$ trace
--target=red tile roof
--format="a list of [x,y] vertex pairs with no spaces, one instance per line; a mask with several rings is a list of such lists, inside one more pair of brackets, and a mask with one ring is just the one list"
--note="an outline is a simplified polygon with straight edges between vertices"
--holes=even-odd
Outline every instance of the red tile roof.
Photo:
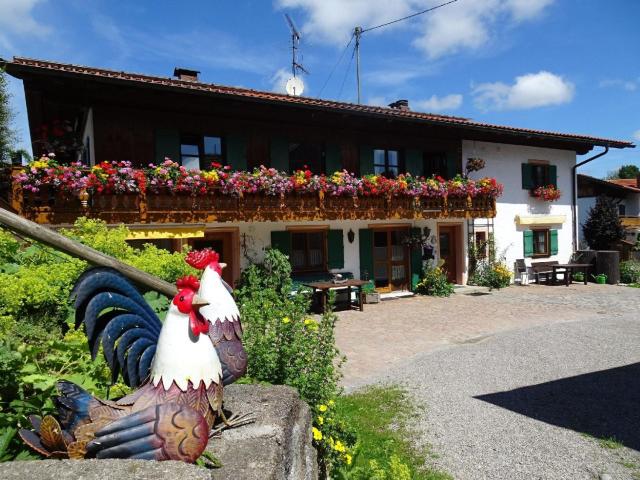
[[638,184],[636,179],[613,179],[611,180],[607,180],[611,183],[628,188],[629,188],[635,191],[640,192],[640,188],[638,188]]
[[612,148],[635,148],[632,142],[590,136],[504,126],[474,121],[466,118],[382,107],[356,104],[308,97],[297,97],[271,92],[235,87],[140,74],[20,57],[14,57],[13,62],[5,62],[10,74],[24,70],[58,72],[75,75],[169,87],[180,89],[201,91],[219,95],[239,97],[285,104],[320,108],[349,113],[358,113],[420,121],[443,125],[453,125],[487,131],[536,137],[545,137],[558,140],[573,141],[590,145],[608,146]]

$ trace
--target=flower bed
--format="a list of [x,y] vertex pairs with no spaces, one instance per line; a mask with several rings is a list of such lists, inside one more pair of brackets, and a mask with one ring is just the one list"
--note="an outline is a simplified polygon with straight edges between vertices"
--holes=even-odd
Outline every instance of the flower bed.
[[[289,203],[289,199],[298,198],[291,203],[309,204],[309,208],[315,208],[316,203],[307,201],[321,194],[326,198],[344,197],[346,203],[353,206],[355,198],[359,204],[383,205],[376,199],[389,199],[387,203],[412,208],[421,204],[430,208],[442,205],[442,200],[448,197],[448,203],[456,208],[464,208],[468,199],[478,197],[494,199],[502,194],[503,186],[491,177],[474,180],[459,176],[449,180],[438,177],[425,178],[403,173],[393,180],[380,175],[366,175],[360,178],[344,170],[328,175],[316,175],[307,169],[295,171],[292,175],[262,166],[251,171],[231,171],[230,167],[214,163],[209,170],[189,170],[168,158],[159,165],[151,164],[142,169],[132,168],[130,161],[103,162],[89,169],[80,164],[59,165],[53,156],[46,156],[32,162],[13,179],[21,187],[23,194],[36,194],[42,190],[76,196],[86,191],[93,197],[104,195],[147,195],[151,208],[170,209],[188,204],[203,208],[217,203],[211,196],[243,197],[245,203],[281,208]],[[188,197],[207,197],[207,200],[188,200]],[[411,199],[422,199],[415,202]]]

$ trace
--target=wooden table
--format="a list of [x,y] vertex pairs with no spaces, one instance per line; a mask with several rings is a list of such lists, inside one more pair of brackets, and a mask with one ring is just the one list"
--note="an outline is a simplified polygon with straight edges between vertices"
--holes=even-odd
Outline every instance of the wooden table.
[[335,283],[330,281],[306,283],[302,285],[310,287],[315,294],[316,289],[321,291],[321,301],[322,311],[325,312],[329,291],[332,289],[347,289],[348,300],[350,305],[354,305],[351,302],[351,292],[354,287],[358,289],[356,304],[360,311],[363,311],[363,298],[362,287],[371,281],[350,279],[340,283]]
[[587,286],[589,269],[591,268],[592,264],[582,263],[570,263],[566,264],[560,264],[552,265],[553,272],[552,276],[552,280],[553,284],[557,284],[557,276],[558,270],[563,270],[564,275],[565,285],[568,286],[572,281],[573,274],[575,271],[579,271],[583,272],[584,276],[584,284]]

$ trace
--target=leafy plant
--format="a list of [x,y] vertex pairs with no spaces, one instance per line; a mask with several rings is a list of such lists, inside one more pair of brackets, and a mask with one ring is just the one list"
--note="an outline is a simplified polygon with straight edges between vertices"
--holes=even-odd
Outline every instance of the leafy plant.
[[426,295],[442,297],[447,297],[454,293],[454,286],[448,281],[445,271],[440,267],[427,264],[424,268],[422,277],[415,287],[415,292],[422,295]]
[[618,213],[618,205],[616,200],[605,196],[599,196],[594,207],[589,210],[588,218],[583,226],[583,232],[585,240],[591,249],[596,250],[606,250],[611,248],[614,243],[622,239],[624,235],[624,231]]
[[626,261],[620,262],[620,280],[622,283],[631,284],[640,282],[640,262],[633,260]]
[[484,242],[479,242],[469,247],[469,284],[488,287],[490,289],[499,289],[509,286],[511,282],[512,272],[506,265],[504,252],[498,253],[495,239],[493,234],[489,234],[488,239]]

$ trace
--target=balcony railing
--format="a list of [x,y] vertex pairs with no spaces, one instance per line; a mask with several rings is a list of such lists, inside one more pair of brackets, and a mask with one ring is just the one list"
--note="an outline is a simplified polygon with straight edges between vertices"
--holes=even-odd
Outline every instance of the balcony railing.
[[43,189],[36,193],[22,192],[14,188],[11,205],[21,216],[42,224],[71,224],[80,216],[101,219],[111,224],[122,223],[141,223],[145,224],[259,221],[314,220],[356,220],[443,218],[483,218],[495,216],[496,206],[495,198],[486,196],[466,197],[355,197],[326,195],[321,192],[313,194],[298,194],[294,193],[278,196],[259,194],[250,194],[237,197],[220,193],[197,196],[174,194],[96,194],[82,201],[77,197]]

